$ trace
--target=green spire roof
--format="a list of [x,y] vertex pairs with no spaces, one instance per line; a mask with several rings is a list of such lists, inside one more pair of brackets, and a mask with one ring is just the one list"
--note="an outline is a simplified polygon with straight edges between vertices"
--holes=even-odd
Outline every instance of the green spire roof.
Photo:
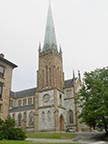
[[48,50],[53,49],[51,48],[55,48],[56,52],[57,50],[57,44],[56,39],[54,26],[53,21],[51,7],[49,3],[49,6],[47,18],[46,29],[44,42],[43,49],[42,51],[45,52]]

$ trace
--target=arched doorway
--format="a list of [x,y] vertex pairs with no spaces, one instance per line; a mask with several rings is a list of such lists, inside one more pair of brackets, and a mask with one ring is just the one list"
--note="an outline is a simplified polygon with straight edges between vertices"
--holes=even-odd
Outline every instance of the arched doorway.
[[62,114],[60,117],[60,131],[63,131],[64,129],[64,118]]

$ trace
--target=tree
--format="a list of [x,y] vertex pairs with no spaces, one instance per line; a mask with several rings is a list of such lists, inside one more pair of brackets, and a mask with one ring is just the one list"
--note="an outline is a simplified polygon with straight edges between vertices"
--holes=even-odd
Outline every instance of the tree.
[[106,68],[98,69],[97,69],[93,71],[89,72],[85,72],[84,75],[84,82],[83,86],[79,92],[77,99],[77,103],[78,101],[80,108],[81,106],[81,112],[80,116],[83,123],[84,122],[91,127],[96,128],[94,127],[99,126],[104,127],[107,135],[108,133],[108,67],[104,67]]
[[4,125],[5,129],[10,129],[15,127],[15,120],[13,119],[9,116],[4,122]]

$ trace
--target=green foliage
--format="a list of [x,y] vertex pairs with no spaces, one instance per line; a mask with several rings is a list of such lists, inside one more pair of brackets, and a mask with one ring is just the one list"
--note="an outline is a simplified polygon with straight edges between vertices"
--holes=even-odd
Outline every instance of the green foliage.
[[4,139],[13,140],[24,140],[26,138],[25,134],[22,129],[16,128],[15,127],[15,120],[10,118],[10,117],[4,121],[0,119],[0,140]]
[[107,134],[108,132],[107,128],[108,126],[108,67],[104,67],[106,68],[98,69],[97,69],[93,71],[89,72],[85,72],[84,77],[84,84],[78,95],[77,100],[82,110],[81,113],[80,117],[82,118],[82,121],[89,125],[91,127],[95,128],[97,126],[104,127],[104,128]]
[[7,117],[9,118],[5,120],[4,123],[5,129],[8,129],[16,127],[15,126],[15,120],[10,117]]
[[21,130],[23,129],[17,128],[12,128],[7,131],[7,136],[9,136],[4,139],[15,140],[24,140],[25,138],[25,133]]

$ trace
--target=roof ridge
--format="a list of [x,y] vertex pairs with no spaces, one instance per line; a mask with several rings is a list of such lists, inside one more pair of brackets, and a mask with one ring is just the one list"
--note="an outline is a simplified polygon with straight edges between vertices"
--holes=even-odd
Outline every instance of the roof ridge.
[[36,87],[32,88],[28,88],[23,90],[16,91],[12,91],[10,92],[16,93],[25,91],[30,90],[38,88]]

